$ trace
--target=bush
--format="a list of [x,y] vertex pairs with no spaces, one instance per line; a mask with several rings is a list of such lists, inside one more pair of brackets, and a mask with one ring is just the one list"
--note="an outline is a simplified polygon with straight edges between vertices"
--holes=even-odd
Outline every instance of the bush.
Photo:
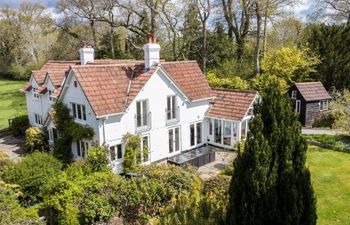
[[87,165],[80,161],[70,165],[66,170],[61,172],[58,176],[52,177],[43,188],[44,198],[43,205],[45,209],[51,211],[49,219],[51,223],[66,224],[74,225],[75,224],[94,224],[102,222],[105,223],[109,221],[116,213],[116,198],[121,195],[118,191],[119,183],[119,177],[111,172],[110,171],[98,172],[92,172],[86,169]]
[[42,199],[42,186],[52,177],[56,176],[62,167],[61,162],[56,159],[52,156],[46,153],[36,152],[25,157],[19,162],[6,167],[2,175],[3,180],[8,183],[15,184],[19,185],[20,191],[24,194],[21,198],[25,205],[32,205],[41,201]]
[[48,136],[46,130],[36,127],[30,127],[25,131],[26,137],[26,143],[25,141],[26,147],[28,152],[33,152],[36,150],[43,151],[47,151],[48,149]]
[[333,122],[334,124],[335,119],[331,113],[324,113],[318,118],[316,118],[312,126],[314,127],[327,128],[332,128]]
[[109,162],[108,155],[107,157],[106,150],[102,147],[92,147],[94,148],[90,148],[86,157],[86,160],[88,164],[93,172],[107,171],[110,170],[108,166]]
[[142,167],[136,172],[144,174],[144,178],[134,178],[127,180],[125,179],[121,181],[120,189],[118,191],[123,198],[118,198],[118,206],[120,214],[127,224],[144,224],[153,217],[159,215],[161,208],[166,206],[170,203],[171,199],[176,198],[181,193],[198,195],[201,187],[201,183],[193,168],[182,169],[182,168],[172,165],[151,165]]
[[25,135],[25,131],[29,128],[29,123],[28,116],[26,115],[21,115],[12,119],[10,129],[12,135],[15,136],[23,136]]
[[1,175],[1,170],[2,172],[4,168],[11,164],[11,162],[8,155],[0,150],[0,177]]
[[211,225],[224,224],[224,221],[226,213],[226,209],[228,202],[228,189],[230,181],[230,177],[226,176],[218,176],[213,178],[205,183],[203,191],[200,195],[180,193],[178,197],[172,199],[171,203],[162,210],[161,210],[158,224],[165,225],[196,225],[207,224]]
[[16,193],[12,190],[1,185],[0,186],[0,225],[17,224],[32,224],[30,225],[40,224],[44,225],[44,222],[38,220],[38,214],[37,209],[33,207],[27,208],[22,207],[18,202]]

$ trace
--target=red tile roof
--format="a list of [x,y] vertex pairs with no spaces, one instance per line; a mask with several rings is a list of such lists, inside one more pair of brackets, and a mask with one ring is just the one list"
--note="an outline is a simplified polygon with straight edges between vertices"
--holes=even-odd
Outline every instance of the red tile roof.
[[[130,103],[155,71],[155,68],[145,73],[143,64],[131,65],[133,64],[127,64],[123,65],[95,65],[73,66],[72,69],[78,81],[97,116],[107,115],[122,112],[124,112],[126,108],[126,98],[128,99],[128,103]],[[128,88],[132,75],[134,77],[130,87],[129,96],[128,93]],[[133,65],[135,68],[135,72],[133,75],[132,69]]]
[[326,90],[321,82],[305,82],[301,83],[296,83],[294,84],[301,94],[305,100],[306,101],[314,101],[326,99],[330,99],[332,98]]
[[231,89],[213,89],[216,95],[213,106],[209,110],[207,116],[211,117],[227,119],[237,121],[241,121],[248,111],[251,105],[258,94],[256,91],[246,91]]
[[37,93],[41,94],[45,94],[47,91],[47,85],[43,85],[39,87],[38,86]]
[[191,100],[197,100],[212,97],[216,96],[215,95],[210,88],[208,83],[198,65],[196,61],[177,61],[175,62],[161,62],[160,64],[163,69],[167,72],[187,96]]
[[26,82],[25,84],[20,90],[24,92],[30,91],[32,88],[32,84],[30,82]]
[[[95,65],[73,66],[72,69],[78,81],[97,116],[107,115],[117,113],[124,112],[126,108],[133,100],[157,69],[159,65],[155,65],[150,71],[145,72],[144,64],[137,61],[124,61],[124,64],[120,62],[109,65]],[[215,96],[208,84],[200,69],[195,61],[185,61],[183,62],[161,62],[160,65],[189,98],[191,100],[196,100],[213,97]],[[133,73],[132,67],[136,68],[132,82],[131,79]],[[131,84],[129,92],[128,90],[129,82]]]

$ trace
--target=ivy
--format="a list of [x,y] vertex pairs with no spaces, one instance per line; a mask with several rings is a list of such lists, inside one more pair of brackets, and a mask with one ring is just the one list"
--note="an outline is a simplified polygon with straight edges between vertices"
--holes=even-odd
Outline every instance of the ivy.
[[123,142],[125,143],[125,152],[123,164],[124,170],[125,173],[129,172],[133,172],[139,168],[142,162],[142,157],[140,156],[143,156],[144,161],[148,161],[148,151],[149,153],[148,147],[144,147],[143,152],[141,152],[141,138],[139,135],[135,135],[127,133],[128,134],[125,134],[123,138]]
[[71,162],[73,157],[71,147],[71,143],[75,140],[80,140],[85,139],[90,140],[94,137],[94,132],[92,128],[86,125],[85,126],[74,122],[74,118],[70,115],[70,111],[67,106],[66,106],[61,102],[56,102],[53,106],[56,113],[54,119],[55,124],[59,134],[58,140],[56,141],[54,149],[54,156],[59,159],[67,163]]

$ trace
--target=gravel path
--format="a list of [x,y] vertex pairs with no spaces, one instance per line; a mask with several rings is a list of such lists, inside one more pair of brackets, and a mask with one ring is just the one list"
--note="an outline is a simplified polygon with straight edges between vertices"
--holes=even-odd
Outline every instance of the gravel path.
[[25,144],[24,138],[20,138],[14,137],[11,135],[6,135],[8,136],[1,137],[0,140],[0,151],[5,152],[10,158],[12,160],[16,161],[20,159],[21,155],[25,154],[24,153],[24,142]]

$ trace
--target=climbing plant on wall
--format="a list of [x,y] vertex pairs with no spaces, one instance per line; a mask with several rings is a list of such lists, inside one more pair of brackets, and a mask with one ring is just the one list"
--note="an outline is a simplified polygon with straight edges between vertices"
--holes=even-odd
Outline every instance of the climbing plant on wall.
[[60,102],[56,102],[53,106],[55,111],[54,122],[58,131],[59,135],[58,139],[55,144],[54,151],[54,156],[64,162],[68,163],[72,161],[73,156],[71,146],[72,141],[85,139],[86,140],[90,140],[94,137],[94,132],[92,128],[87,125],[82,125],[74,122],[74,118],[70,115],[69,110],[67,106]]
[[139,168],[142,162],[142,159],[141,154],[143,157],[145,162],[145,152],[147,156],[147,161],[148,159],[148,149],[147,147],[143,149],[143,154],[141,151],[141,137],[138,135],[134,135],[128,133],[124,135],[123,140],[123,141],[125,145],[125,151],[123,164],[124,170],[125,173],[130,172],[132,172]]

